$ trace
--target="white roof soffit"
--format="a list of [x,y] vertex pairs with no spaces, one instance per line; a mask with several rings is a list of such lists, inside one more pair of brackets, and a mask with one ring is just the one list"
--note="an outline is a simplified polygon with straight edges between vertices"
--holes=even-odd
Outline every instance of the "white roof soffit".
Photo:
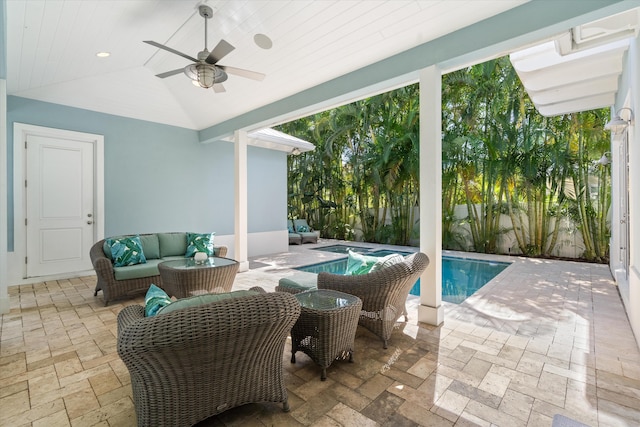
[[[275,150],[287,152],[291,154],[299,154],[305,152],[314,150],[315,146],[309,142],[285,133],[276,130],[271,128],[266,128],[250,132],[247,134],[248,140],[248,145]],[[228,138],[227,141],[233,141],[233,138]]]
[[540,113],[545,116],[552,116],[607,107],[614,104],[625,53],[629,46],[630,38],[637,36],[640,20],[640,8],[576,27],[552,41],[547,42],[510,54],[510,60],[529,96]]

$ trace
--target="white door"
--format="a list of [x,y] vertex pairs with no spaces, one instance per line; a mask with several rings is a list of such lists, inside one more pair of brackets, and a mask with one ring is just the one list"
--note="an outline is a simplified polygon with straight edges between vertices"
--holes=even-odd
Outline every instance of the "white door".
[[89,256],[89,251],[94,239],[94,146],[91,142],[40,135],[28,135],[26,142],[26,250],[26,277],[33,277],[88,270],[92,268]]

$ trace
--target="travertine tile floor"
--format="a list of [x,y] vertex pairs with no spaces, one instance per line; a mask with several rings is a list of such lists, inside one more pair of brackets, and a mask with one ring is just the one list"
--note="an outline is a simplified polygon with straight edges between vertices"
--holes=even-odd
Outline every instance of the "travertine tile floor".
[[[298,354],[297,364],[291,364],[288,344],[283,355],[291,412],[283,413],[279,404],[253,404],[231,410],[202,422],[201,426],[375,426],[550,426],[553,415],[562,414],[591,426],[640,426],[640,354],[607,266],[569,262],[511,258],[515,263],[461,305],[447,305],[444,325],[436,328],[417,323],[417,297],[408,300],[410,321],[399,324],[386,351],[376,337],[359,327],[355,345],[355,364],[337,360],[328,370],[328,381],[320,382],[320,372],[304,354]],[[0,426],[125,426],[136,425],[128,372],[116,353],[116,316],[123,306],[142,303],[142,298],[123,300],[104,308],[101,296],[93,297],[94,276],[10,287],[11,312],[0,317]],[[307,249],[313,246],[291,247],[291,253],[253,259],[251,271],[238,274],[234,290],[259,285],[272,292],[279,278],[292,273],[289,267],[342,256]]]

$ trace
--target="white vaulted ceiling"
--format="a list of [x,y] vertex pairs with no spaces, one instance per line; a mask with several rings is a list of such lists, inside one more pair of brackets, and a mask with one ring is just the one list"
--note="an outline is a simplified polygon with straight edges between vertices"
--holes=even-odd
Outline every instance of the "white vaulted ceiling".
[[[526,0],[422,0],[268,0],[213,0],[204,2],[215,10],[208,24],[208,46],[210,51],[221,38],[236,47],[219,64],[253,70],[266,74],[264,81],[259,82],[231,75],[225,85],[226,93],[217,93],[194,86],[183,73],[160,80],[155,74],[182,67],[190,63],[186,59],[146,44],[142,40],[153,40],[194,57],[204,46],[204,21],[197,11],[198,2],[187,0],[7,0],[7,94],[112,114],[200,130],[320,84],[523,4]],[[267,51],[254,44],[255,34],[266,34],[273,42],[273,47]],[[99,51],[111,52],[108,58],[95,57]]]
[[[322,108],[416,81],[418,69],[437,63],[445,72],[545,41],[556,40],[512,54],[511,59],[531,97],[543,114],[556,114],[610,105],[617,88],[617,78],[625,48],[611,40],[636,34],[639,0],[535,0],[211,0],[200,2],[193,0],[5,0],[7,30],[6,69],[7,94],[16,96],[198,130],[202,142],[225,137],[240,128],[254,130]],[[182,73],[161,79],[154,75],[190,65],[187,59],[142,42],[149,39],[194,57],[204,48],[204,20],[197,11],[202,2],[214,10],[208,22],[207,46],[211,51],[222,38],[235,47],[218,64],[256,71],[267,75],[261,82],[230,74],[224,85],[227,92],[217,93],[197,87]],[[274,42],[270,50],[259,47],[253,38],[262,33]],[[614,42],[609,50],[601,51],[604,41]],[[106,51],[112,54],[107,58],[97,58],[96,53]]]

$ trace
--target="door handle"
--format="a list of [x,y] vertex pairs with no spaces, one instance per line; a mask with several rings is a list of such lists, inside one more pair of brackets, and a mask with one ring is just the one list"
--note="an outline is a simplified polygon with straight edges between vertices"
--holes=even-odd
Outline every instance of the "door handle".
[[88,226],[89,225],[93,224],[93,221],[87,221]]

